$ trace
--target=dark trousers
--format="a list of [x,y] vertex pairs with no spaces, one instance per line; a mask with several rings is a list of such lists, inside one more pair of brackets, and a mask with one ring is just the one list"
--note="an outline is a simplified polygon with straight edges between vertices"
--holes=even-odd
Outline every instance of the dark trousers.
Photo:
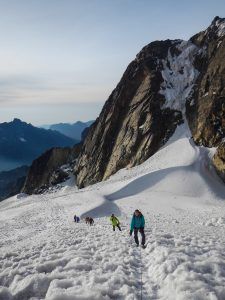
[[117,227],[121,232],[121,229],[119,225],[114,226],[113,224],[113,231],[115,231],[115,227]]
[[145,237],[144,228],[134,228],[134,238],[137,245],[139,245],[138,232],[138,230],[141,234],[142,238],[142,245],[145,245]]

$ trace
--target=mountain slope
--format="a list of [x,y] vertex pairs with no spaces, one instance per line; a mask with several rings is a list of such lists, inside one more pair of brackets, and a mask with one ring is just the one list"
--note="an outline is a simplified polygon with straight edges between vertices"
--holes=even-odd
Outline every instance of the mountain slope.
[[53,124],[49,126],[49,129],[58,131],[64,135],[74,139],[78,141],[81,141],[82,137],[82,132],[87,128],[93,123],[93,121],[83,122],[80,121],[76,122],[74,124],[64,123]]
[[21,190],[25,182],[25,179],[27,175],[29,167],[25,166],[24,166],[8,171],[6,171],[0,172],[0,201],[14,195],[18,194]]
[[29,194],[36,193],[40,193],[45,191],[49,188],[55,185],[64,181],[68,178],[70,174],[64,170],[63,170],[62,166],[67,165],[69,169],[73,168],[76,159],[80,151],[81,146],[82,145],[78,144],[73,147],[69,148],[70,147],[64,148],[52,148],[44,153],[39,157],[33,161],[29,169],[24,186],[23,187],[22,192]]
[[107,178],[119,169],[129,165],[131,167],[143,162],[160,148],[175,130],[176,126],[182,122],[182,115],[178,110],[165,109],[161,110],[161,105],[164,100],[163,96],[157,93],[163,80],[158,62],[158,58],[165,59],[169,48],[173,46],[173,42],[169,41],[154,42],[144,48],[134,61],[129,65],[120,82],[107,101],[99,117],[92,126],[86,139],[76,168],[77,180],[79,187],[85,186]]
[[225,108],[224,104],[225,98],[225,19],[221,19],[216,17],[208,29],[194,36],[191,41],[203,50],[202,55],[196,56],[194,64],[196,69],[198,70],[198,75],[195,86],[193,87],[192,96],[186,103],[187,116],[193,136],[197,144],[204,145],[209,147],[218,146],[219,144],[225,136]]
[[173,133],[178,125],[187,120],[193,136],[195,143],[211,147],[220,145],[225,135],[224,116],[225,59],[225,19],[216,17],[208,29],[192,37],[189,41],[171,40],[153,42],[143,48],[134,61],[130,63],[121,80],[105,104],[99,117],[91,127],[85,141],[75,169],[78,187],[83,187],[108,178],[120,169],[126,167],[131,167],[142,163],[160,149]]
[[[178,127],[165,146],[142,164],[131,169],[120,170],[108,180],[80,190],[75,187],[66,186],[61,190],[50,194],[30,196],[20,199],[14,197],[0,203],[0,260],[0,299],[28,299],[32,298],[53,300],[62,299],[86,299],[90,300],[107,299],[133,299],[184,300],[197,299],[201,300],[224,299],[225,291],[224,256],[225,236],[224,238],[225,220],[224,185],[211,170],[210,156],[214,154],[207,148],[195,146],[188,129],[185,124]],[[136,248],[133,241],[129,236],[129,223],[133,212],[137,207],[145,214],[147,247],[144,251]],[[90,227],[83,221],[79,224],[72,223],[74,213],[83,217],[87,215],[95,218],[95,225]],[[110,213],[115,213],[120,219],[122,226],[122,232],[113,232],[109,220]]]
[[37,157],[49,148],[57,146],[61,146],[61,147],[74,145],[76,141],[63,135],[59,132],[37,128],[31,125],[21,121],[15,118],[14,121],[7,123],[0,123],[0,157],[2,161],[8,161],[12,162],[9,168],[13,168],[13,163],[16,165],[29,164]]

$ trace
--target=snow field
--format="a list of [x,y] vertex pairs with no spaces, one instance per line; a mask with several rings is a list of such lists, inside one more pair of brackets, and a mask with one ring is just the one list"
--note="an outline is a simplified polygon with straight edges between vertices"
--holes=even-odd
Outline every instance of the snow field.
[[[225,300],[225,205],[224,201],[225,187],[211,170],[210,159],[212,151],[194,146],[185,127],[181,125],[168,144],[143,164],[129,170],[123,169],[106,181],[82,190],[67,185],[59,191],[43,195],[25,197],[21,195],[9,199],[0,203],[0,300],[42,299],[53,300],[134,299],[141,299],[180,300]],[[146,238],[147,246],[145,250],[135,247],[133,238],[129,237],[129,225],[132,214],[136,207],[142,211],[146,220]],[[122,232],[113,232],[109,220],[110,213],[115,213],[120,219],[122,226]],[[76,225],[72,220],[75,213],[83,218],[87,215],[94,217],[96,223],[91,227],[82,222]]]
[[61,229],[56,229],[53,240],[50,236],[46,242],[34,246],[35,238],[32,244],[32,248],[21,248],[19,253],[16,249],[13,253],[10,250],[1,256],[1,269],[0,284],[11,288],[2,288],[0,294],[0,299],[7,299],[5,295],[8,294],[8,299],[29,299],[32,297],[39,299],[138,299],[140,281],[140,277],[138,273],[140,268],[140,262],[137,250],[131,247],[131,241],[127,234],[129,232],[123,227],[123,232],[113,232],[111,227],[105,218],[102,220],[96,220],[97,225],[90,227],[84,223],[67,225],[64,223],[60,223]]
[[[124,207],[121,207],[122,232],[113,232],[107,218],[96,219],[94,226],[90,227],[84,223],[76,224],[62,219],[48,237],[44,240],[42,234],[30,238],[29,242],[18,239],[15,247],[5,247],[6,252],[1,254],[0,274],[0,285],[5,287],[0,289],[0,299],[117,299],[140,299],[141,287],[141,270],[143,278],[143,299],[224,299],[225,293],[225,275],[224,234],[225,224],[217,222],[217,226],[208,226],[200,222],[208,220],[208,211],[196,215],[185,210],[178,213],[155,213],[145,210],[146,224],[147,247],[144,251],[135,247],[133,239],[128,236],[128,222],[130,216],[124,216]],[[218,215],[218,211],[214,208],[212,215]],[[133,209],[132,201],[128,211]],[[54,213],[59,208],[53,207]],[[57,225],[54,218],[51,222]]]

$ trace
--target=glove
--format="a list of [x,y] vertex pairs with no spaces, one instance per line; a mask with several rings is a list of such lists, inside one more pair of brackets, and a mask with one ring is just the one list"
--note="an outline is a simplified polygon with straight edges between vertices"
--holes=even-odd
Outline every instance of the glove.
[[132,230],[130,230],[130,236],[132,236]]

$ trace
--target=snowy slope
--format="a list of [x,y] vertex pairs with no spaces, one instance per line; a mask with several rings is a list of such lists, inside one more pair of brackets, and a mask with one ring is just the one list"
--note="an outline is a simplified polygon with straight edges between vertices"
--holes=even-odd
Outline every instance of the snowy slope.
[[[225,205],[224,200],[225,188],[211,168],[210,161],[212,150],[194,146],[187,130],[183,124],[177,130],[174,135],[164,147],[143,164],[131,169],[123,169],[106,181],[81,190],[69,185],[54,193],[43,195],[25,197],[14,197],[0,203],[0,299],[47,299],[51,300],[86,299],[187,299],[191,300],[196,299],[225,299]],[[129,236],[129,225],[131,216],[135,208],[141,209],[146,219],[147,248],[143,250],[136,248],[133,241]],[[76,224],[72,223],[74,212],[82,217],[88,215],[95,218],[95,225],[91,228],[83,222]],[[108,218],[112,212],[120,218],[122,225],[122,232],[113,232]]]

